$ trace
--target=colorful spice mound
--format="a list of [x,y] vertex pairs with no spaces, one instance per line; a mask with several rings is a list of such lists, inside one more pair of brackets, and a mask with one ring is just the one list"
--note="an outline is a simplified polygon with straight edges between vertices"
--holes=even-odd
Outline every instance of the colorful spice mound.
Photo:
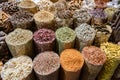
[[45,42],[49,42],[50,40],[50,42],[55,40],[55,35],[54,31],[53,31],[49,29],[39,29],[38,31],[34,33],[34,40],[40,42],[38,43]]
[[33,66],[32,59],[26,56],[21,56],[19,57],[10,59],[7,63],[6,62],[2,69],[1,74],[2,79],[5,80],[16,80],[14,79],[18,80],[22,80],[29,76],[29,74],[31,74]]
[[104,52],[99,48],[94,46],[88,46],[90,47],[85,47],[82,51],[83,54],[86,60],[90,63],[96,65],[103,65],[104,64],[106,60],[106,56]]
[[78,23],[82,23],[89,22],[90,18],[91,20],[91,15],[89,14],[87,10],[83,9],[79,9],[81,10],[76,10],[73,16],[73,17]]
[[0,9],[7,13],[8,14],[12,15],[13,14],[18,11],[19,11],[18,6],[17,8],[17,3],[13,2],[4,2],[0,4]]
[[[26,11],[19,11],[14,14],[13,15],[10,20],[11,20],[11,22],[15,29],[15,27],[19,28],[17,27],[24,28],[24,29],[30,27],[32,25],[28,23],[31,23],[33,20],[33,14],[30,13]],[[27,25],[26,26],[26,24],[27,24]],[[18,26],[18,25],[19,25],[20,26]]]
[[108,17],[107,16],[104,11],[103,9],[97,8],[95,9],[91,12],[93,17],[96,18],[100,18],[104,19]]
[[[41,75],[45,76],[43,75],[49,75],[58,70],[60,66],[59,56],[55,53],[53,52],[42,52],[44,53],[40,53],[37,57],[36,56],[33,62],[34,66],[34,68],[35,72],[40,76]],[[51,78],[51,80],[52,80],[52,79]]]
[[104,11],[106,15],[107,15],[109,20],[111,21],[114,13],[118,10],[117,9],[113,7],[109,7],[111,8],[106,8]]
[[82,67],[84,62],[83,56],[80,54],[80,52],[74,49],[67,49],[63,51],[60,56],[60,62],[63,69],[67,71],[71,71],[76,72],[80,70],[81,70]]
[[18,28],[16,29],[12,32],[8,34],[10,35],[7,35],[6,40],[7,43],[17,45],[23,44],[27,42],[31,39],[32,39],[32,37],[33,33],[31,31]]
[[92,27],[91,29],[91,26],[86,23],[81,24],[79,27],[78,26],[75,30],[76,34],[78,38],[79,39],[84,42],[86,41],[93,40],[95,36],[95,31]]
[[99,77],[98,75],[98,80],[110,80],[114,73],[120,62],[120,46],[116,45],[118,44],[107,43],[103,43],[102,45],[101,43],[101,49],[106,53],[107,59],[107,60],[104,66],[103,67],[102,72],[101,70]]
[[61,41],[62,42],[70,42],[74,41],[76,36],[74,31],[71,29],[67,27],[63,27],[61,28],[56,31],[56,35],[57,39]]
[[48,22],[54,19],[54,15],[49,12],[45,11],[41,11],[39,12],[34,15],[35,20],[39,20],[39,22]]

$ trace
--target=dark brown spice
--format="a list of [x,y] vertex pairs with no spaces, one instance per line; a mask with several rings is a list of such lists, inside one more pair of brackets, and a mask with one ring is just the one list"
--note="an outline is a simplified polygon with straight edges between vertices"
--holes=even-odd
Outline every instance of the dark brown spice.
[[11,18],[12,19],[10,19],[14,29],[17,28],[24,28],[22,29],[30,28],[32,26],[33,20],[33,14],[30,13],[26,11],[19,11],[14,14],[13,15]]
[[37,76],[38,80],[58,80],[58,76],[59,72],[60,64],[59,56],[55,53],[51,51],[46,52],[40,53],[37,57],[36,56],[33,62],[34,66],[34,70]]
[[7,13],[8,14],[12,15],[16,12],[19,11],[18,6],[17,8],[17,3],[13,2],[4,2],[0,4],[0,9]]
[[55,35],[54,31],[53,31],[49,29],[40,29],[34,33],[34,38],[33,36],[35,44],[37,49],[35,50],[39,53],[45,51],[52,51],[54,49],[55,41]]

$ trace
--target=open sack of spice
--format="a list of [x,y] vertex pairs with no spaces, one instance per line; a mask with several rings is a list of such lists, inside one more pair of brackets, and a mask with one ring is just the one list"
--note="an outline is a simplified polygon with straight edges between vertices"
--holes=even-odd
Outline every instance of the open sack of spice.
[[97,80],[105,80],[103,79],[107,80],[111,80],[112,77],[115,71],[120,63],[120,46],[119,46],[116,44],[106,42],[106,43],[101,44],[100,48],[105,52],[107,59],[107,60],[99,74]]
[[2,68],[1,75],[2,79],[5,80],[35,80],[34,74],[33,71],[33,64],[32,59],[27,56],[18,56],[20,57],[15,57],[11,59],[7,62],[6,62]]

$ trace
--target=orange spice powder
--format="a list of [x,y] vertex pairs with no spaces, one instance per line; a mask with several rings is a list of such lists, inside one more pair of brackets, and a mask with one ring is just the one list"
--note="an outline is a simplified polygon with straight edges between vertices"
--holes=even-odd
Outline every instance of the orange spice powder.
[[75,72],[81,70],[82,67],[84,63],[84,61],[83,57],[80,52],[74,49],[67,49],[63,51],[60,56],[60,62],[63,69],[67,71]]

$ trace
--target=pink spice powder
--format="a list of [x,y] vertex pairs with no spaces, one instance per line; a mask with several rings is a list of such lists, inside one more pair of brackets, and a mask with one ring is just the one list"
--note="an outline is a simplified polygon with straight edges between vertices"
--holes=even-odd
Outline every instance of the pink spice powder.
[[54,41],[55,39],[55,35],[54,31],[53,31],[49,29],[40,29],[34,33],[34,37],[33,35],[35,41],[41,43],[41,42],[45,42]]
[[103,65],[104,64],[106,60],[106,56],[104,52],[99,48],[94,46],[87,46],[89,47],[85,47],[82,52],[83,55],[85,59],[86,60],[90,63],[94,65]]
[[33,62],[34,66],[34,68],[35,72],[39,75],[48,75],[52,73],[53,73],[59,69],[60,65],[60,63],[59,56],[55,53],[51,51],[47,51],[47,52],[40,53],[37,57],[36,56]]

